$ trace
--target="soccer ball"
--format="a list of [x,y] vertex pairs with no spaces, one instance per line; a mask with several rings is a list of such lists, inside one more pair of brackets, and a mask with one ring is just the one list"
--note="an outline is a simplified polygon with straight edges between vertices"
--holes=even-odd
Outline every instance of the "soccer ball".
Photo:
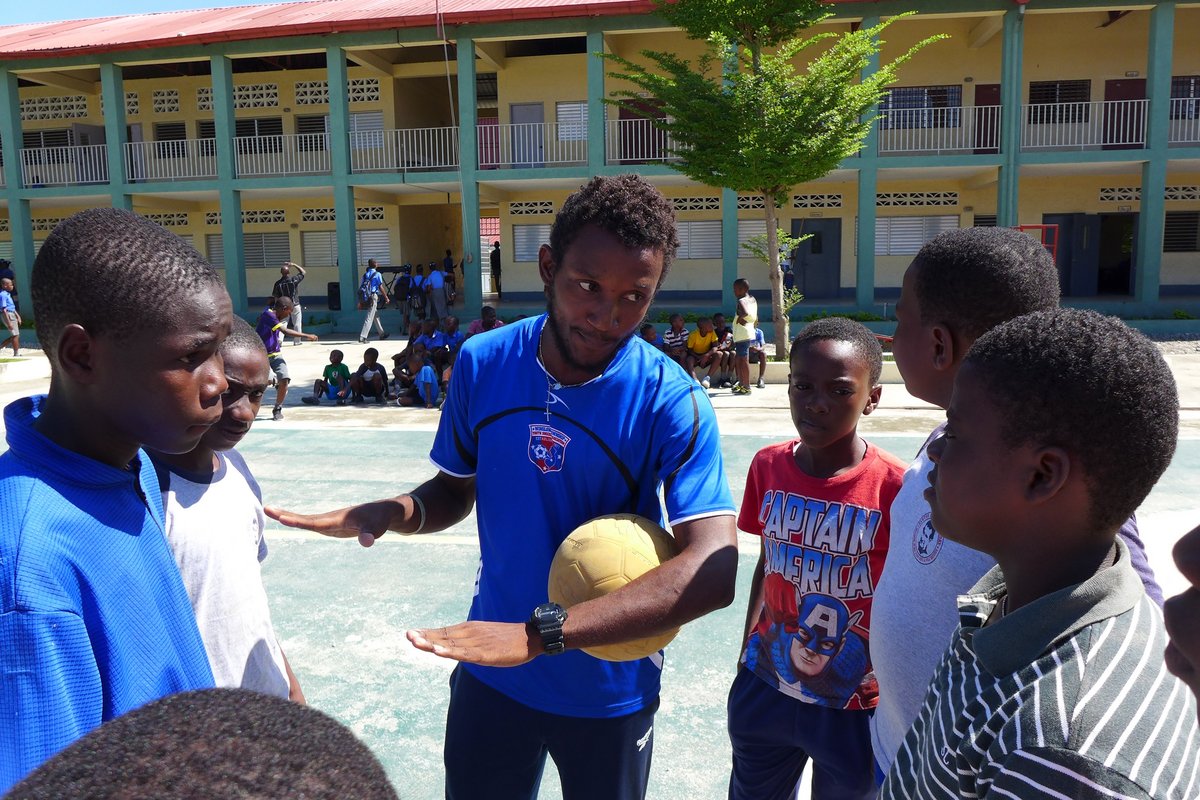
[[[561,543],[552,562],[548,584],[548,598],[565,607],[603,596],[627,584],[675,555],[678,551],[673,537],[650,519],[631,514],[620,514],[595,518],[579,526]],[[652,655],[665,647],[680,630],[676,628],[658,635],[615,644],[583,648],[591,656],[610,661],[632,661]]]

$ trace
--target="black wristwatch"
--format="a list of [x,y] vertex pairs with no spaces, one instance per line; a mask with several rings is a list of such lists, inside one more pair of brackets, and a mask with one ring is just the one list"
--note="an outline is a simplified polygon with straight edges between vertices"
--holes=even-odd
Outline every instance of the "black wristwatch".
[[565,651],[565,647],[562,627],[568,615],[566,610],[557,603],[550,602],[537,606],[533,611],[530,618],[526,624],[540,636],[544,653],[551,655],[559,654]]

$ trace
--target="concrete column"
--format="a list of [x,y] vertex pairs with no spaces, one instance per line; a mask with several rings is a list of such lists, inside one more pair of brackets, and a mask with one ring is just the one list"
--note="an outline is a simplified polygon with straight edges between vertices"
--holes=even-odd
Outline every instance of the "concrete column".
[[1005,11],[1003,23],[1001,78],[1001,120],[1000,145],[1001,163],[997,191],[997,226],[1010,227],[1019,224],[1019,180],[1021,153],[1023,78],[1023,37],[1024,5]]
[[474,318],[482,304],[482,257],[479,232],[480,204],[477,176],[478,166],[477,124],[476,63],[474,40],[470,38],[459,38],[457,42],[457,66],[461,194],[460,201],[464,266],[463,302],[467,318]]
[[124,190],[124,185],[131,176],[126,174],[125,145],[128,139],[126,119],[122,68],[118,64],[107,63],[100,66],[101,82],[101,90],[105,111],[104,118],[106,153],[108,168],[109,184],[113,207],[132,210],[132,197]]
[[211,66],[215,143],[217,165],[222,237],[225,265],[225,282],[235,313],[244,314],[248,312],[248,298],[242,229],[242,210],[240,194],[236,187],[236,156],[234,141],[235,134],[232,69],[232,59],[221,55],[215,55],[210,58]]
[[1176,4],[1174,0],[1164,0],[1154,5],[1150,13],[1147,73],[1147,115],[1146,160],[1143,164],[1135,257],[1134,296],[1139,303],[1152,303],[1159,300],[1165,213],[1165,193],[1169,155],[1168,144],[1171,83],[1173,68],[1173,32]]
[[588,117],[587,131],[588,147],[588,168],[591,175],[597,175],[606,163],[606,142],[605,105],[603,101],[605,94],[605,62],[601,55],[605,47],[604,37],[602,31],[589,31],[587,35],[587,95]]
[[353,187],[349,184],[350,170],[348,72],[345,55],[340,47],[333,46],[326,49],[327,73],[329,96],[332,184],[337,233],[337,262],[340,300],[343,313],[355,310],[358,298],[357,291],[361,273],[366,269],[358,264],[356,227],[357,219]]
[[[875,268],[876,206],[878,159],[878,133],[879,127],[878,122],[871,126],[862,144],[858,161],[858,184],[856,249],[855,290],[856,304],[860,310],[871,310],[875,301]],[[879,71],[879,56],[876,51],[869,59],[861,74],[864,79]],[[879,17],[873,16],[862,19],[861,28],[869,28],[879,24]],[[867,113],[875,113],[879,109],[876,105]]]
[[22,141],[18,75],[0,66],[0,147],[3,153],[4,187],[13,249],[12,266],[17,278],[18,293],[23,296],[26,317],[33,317],[28,287],[34,258],[30,202],[19,195],[22,184],[20,165],[20,152]]

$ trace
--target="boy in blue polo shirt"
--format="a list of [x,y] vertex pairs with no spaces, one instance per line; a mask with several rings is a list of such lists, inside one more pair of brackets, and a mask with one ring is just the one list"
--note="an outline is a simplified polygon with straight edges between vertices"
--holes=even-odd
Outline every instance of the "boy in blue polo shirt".
[[49,394],[16,400],[3,412],[9,450],[0,456],[0,716],[0,794],[45,759],[102,723],[167,694],[213,686],[213,678],[188,597],[166,541],[160,486],[142,445],[170,453],[189,452],[221,415],[221,396],[227,386],[218,349],[232,326],[231,302],[216,271],[189,245],[159,226],[124,210],[92,209],[67,218],[47,238],[32,268],[31,291],[38,335],[53,369]]

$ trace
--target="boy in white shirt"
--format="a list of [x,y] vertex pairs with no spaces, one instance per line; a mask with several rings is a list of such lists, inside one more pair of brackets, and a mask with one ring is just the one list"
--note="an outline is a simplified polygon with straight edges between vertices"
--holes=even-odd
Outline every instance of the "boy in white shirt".
[[248,689],[304,702],[302,691],[282,651],[271,622],[259,564],[267,557],[261,491],[241,455],[232,449],[245,436],[258,413],[270,376],[266,350],[254,329],[236,316],[231,334],[221,347],[228,390],[222,395],[223,413],[192,452],[178,455],[151,453],[163,492],[167,538],[189,595],[217,686]]

